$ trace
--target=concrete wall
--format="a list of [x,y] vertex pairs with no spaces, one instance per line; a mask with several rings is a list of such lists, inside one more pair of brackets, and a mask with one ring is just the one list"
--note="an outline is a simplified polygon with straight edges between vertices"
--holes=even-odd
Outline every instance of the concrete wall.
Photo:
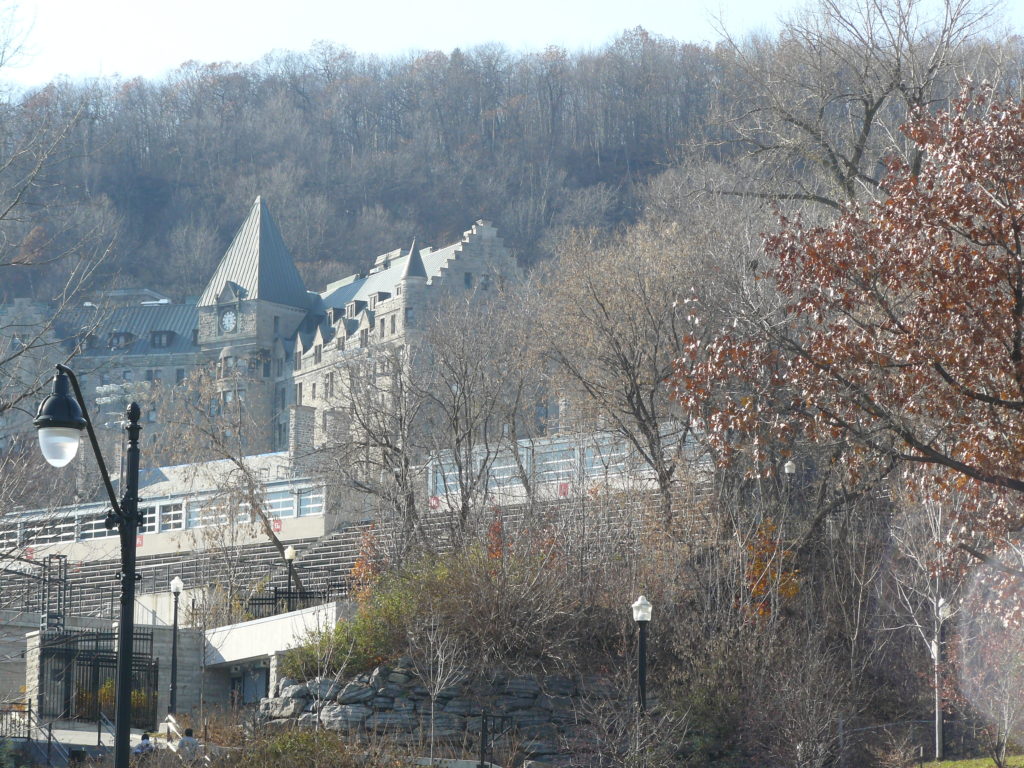
[[[200,629],[178,627],[177,711],[181,714],[199,710],[203,688],[203,668],[202,663],[205,644],[203,633]],[[159,718],[168,711],[170,696],[172,643],[173,633],[172,627],[162,626],[151,627],[153,631],[153,654],[159,661],[159,688],[157,710]]]
[[333,627],[344,614],[343,603],[329,603],[324,605],[209,630],[206,634],[207,646],[205,662],[207,666],[230,664],[257,659],[270,659],[275,653],[294,647],[312,632]]

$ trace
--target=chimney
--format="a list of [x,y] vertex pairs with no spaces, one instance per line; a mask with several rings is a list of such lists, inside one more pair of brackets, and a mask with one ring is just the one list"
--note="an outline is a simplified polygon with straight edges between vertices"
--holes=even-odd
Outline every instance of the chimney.
[[314,435],[316,410],[313,406],[291,405],[289,410],[288,455],[294,473],[300,476],[306,474],[312,462],[314,447]]

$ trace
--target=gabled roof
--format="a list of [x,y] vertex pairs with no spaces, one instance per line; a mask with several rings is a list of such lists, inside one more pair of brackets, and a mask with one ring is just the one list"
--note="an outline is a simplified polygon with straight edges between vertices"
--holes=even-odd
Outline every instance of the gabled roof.
[[427,248],[390,260],[387,268],[365,276],[351,276],[330,284],[326,288],[320,295],[322,308],[331,307],[343,307],[351,301],[363,301],[368,303],[371,295],[381,292],[385,292],[395,296],[395,286],[407,277],[407,269],[413,276],[425,277],[431,280],[440,276],[443,268],[461,252],[462,242],[457,242],[438,250]]
[[248,299],[261,299],[289,306],[304,308],[309,307],[309,296],[277,226],[261,198],[257,196],[247,217],[238,230],[198,302],[199,307],[216,305],[226,283],[233,283],[232,290]]

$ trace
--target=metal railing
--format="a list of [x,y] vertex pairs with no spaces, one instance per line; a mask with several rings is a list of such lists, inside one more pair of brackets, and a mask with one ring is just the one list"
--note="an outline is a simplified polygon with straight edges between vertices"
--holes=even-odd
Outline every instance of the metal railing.
[[247,604],[247,612],[255,619],[268,617],[296,610],[312,607],[343,598],[348,595],[348,589],[346,585],[340,585],[317,590],[298,590],[274,587],[268,592],[250,597]]
[[34,744],[36,750],[45,760],[48,766],[58,766],[67,765],[70,755],[69,748],[53,735],[53,722],[44,723],[39,720],[30,700],[29,701],[0,704],[0,739],[23,739]]
[[27,702],[17,702],[0,704],[0,739],[30,739],[31,701]]
[[97,747],[104,747],[103,740],[104,733],[109,736],[112,745],[116,738],[116,730],[113,722],[100,710],[97,720]]

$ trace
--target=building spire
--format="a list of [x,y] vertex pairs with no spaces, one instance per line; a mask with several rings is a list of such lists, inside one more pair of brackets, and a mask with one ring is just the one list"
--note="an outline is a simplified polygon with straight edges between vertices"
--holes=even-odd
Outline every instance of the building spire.
[[423,261],[415,247],[416,242],[414,238],[408,254],[408,259],[402,277],[403,281],[413,277],[427,279],[427,274]]
[[226,283],[230,283],[240,290],[242,298],[266,300],[290,306],[305,308],[308,304],[307,291],[277,226],[262,198],[257,197],[251,207],[248,215],[239,228],[199,301],[199,306],[215,305]]

